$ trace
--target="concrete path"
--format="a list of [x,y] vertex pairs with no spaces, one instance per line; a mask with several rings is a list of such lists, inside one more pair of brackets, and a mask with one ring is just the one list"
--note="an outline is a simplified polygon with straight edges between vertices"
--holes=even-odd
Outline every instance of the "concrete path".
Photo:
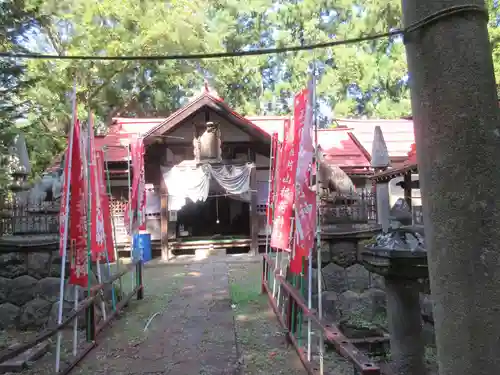
[[[100,349],[103,355],[109,350],[120,354],[102,359],[101,366],[94,367],[92,373],[115,375],[161,374],[176,375],[240,375],[239,354],[237,348],[234,319],[230,298],[227,263],[222,262],[212,262],[201,264],[194,264],[184,267],[183,283],[167,304],[167,309],[154,318],[148,328],[148,333],[144,340],[136,345],[112,342],[113,349],[104,342]],[[87,367],[81,374],[88,374],[92,369]],[[117,343],[124,350],[116,350]],[[90,363],[95,361],[89,357]]]
[[236,348],[236,341],[233,312],[230,303],[227,264],[216,262],[189,266],[183,287],[169,304],[167,312],[160,317],[150,329],[155,330],[145,342],[141,344],[135,356],[133,367],[128,369],[130,374],[154,374],[187,375],[203,374],[210,375],[227,375],[238,374],[238,354]]

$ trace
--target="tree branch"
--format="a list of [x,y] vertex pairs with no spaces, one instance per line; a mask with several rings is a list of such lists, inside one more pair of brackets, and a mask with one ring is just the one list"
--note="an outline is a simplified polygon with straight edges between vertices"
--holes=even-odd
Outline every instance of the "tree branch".
[[128,64],[124,64],[121,68],[117,69],[106,79],[105,79],[103,83],[95,88],[89,95],[89,99],[87,100],[91,101],[98,95],[101,90],[109,84],[111,80],[124,71],[128,68]]

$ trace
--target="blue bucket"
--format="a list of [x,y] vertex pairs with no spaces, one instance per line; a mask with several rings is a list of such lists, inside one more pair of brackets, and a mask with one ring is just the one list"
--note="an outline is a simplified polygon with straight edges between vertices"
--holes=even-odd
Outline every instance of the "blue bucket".
[[141,233],[133,236],[133,245],[132,258],[135,262],[140,259],[144,262],[151,261],[152,257],[151,234],[147,233]]

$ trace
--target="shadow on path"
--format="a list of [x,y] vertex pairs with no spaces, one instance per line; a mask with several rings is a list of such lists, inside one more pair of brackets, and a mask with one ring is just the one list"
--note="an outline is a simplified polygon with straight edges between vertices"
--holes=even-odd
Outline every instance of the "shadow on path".
[[[146,332],[135,340],[119,331],[127,330],[127,322],[122,322],[123,318],[117,321],[112,328],[114,335],[103,337],[97,350],[91,353],[75,371],[76,374],[111,374],[116,375],[125,374],[130,375],[143,374],[194,375],[240,375],[234,321],[229,288],[227,264],[220,261],[202,264],[193,264],[184,267],[169,301],[151,322]],[[151,295],[142,302],[133,303],[154,303],[155,291],[150,291]],[[173,268],[164,268],[153,271],[171,275]],[[164,289],[172,288],[168,277],[164,277]],[[134,314],[133,309],[124,314]],[[150,318],[155,313],[149,310]],[[144,292],[148,293],[147,283]],[[156,287],[161,291],[161,284]]]

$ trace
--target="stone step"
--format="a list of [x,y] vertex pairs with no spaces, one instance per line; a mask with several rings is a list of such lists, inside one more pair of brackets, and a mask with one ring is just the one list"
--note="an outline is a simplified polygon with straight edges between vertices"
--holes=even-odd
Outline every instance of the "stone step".
[[208,257],[217,256],[224,256],[228,253],[226,253],[226,249],[222,248],[224,249],[196,249],[195,252],[195,259],[203,259]]
[[[12,372],[21,372],[25,369],[31,366],[33,362],[37,360],[47,353],[50,345],[48,341],[40,343],[31,348],[15,357],[0,364],[0,374]],[[20,344],[14,344],[9,347],[9,349],[13,349]]]

